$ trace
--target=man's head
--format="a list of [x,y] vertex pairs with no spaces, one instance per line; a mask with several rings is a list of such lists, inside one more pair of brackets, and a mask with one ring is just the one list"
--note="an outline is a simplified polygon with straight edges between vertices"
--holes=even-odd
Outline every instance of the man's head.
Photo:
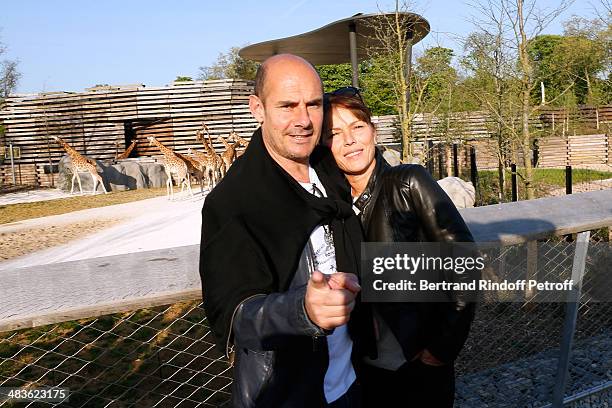
[[321,134],[323,115],[323,93],[321,80],[314,68],[308,62],[301,58],[290,54],[281,54],[269,58],[263,62],[258,71],[256,79],[256,94],[250,97],[249,104],[252,113],[261,125],[264,143],[271,156],[281,165],[292,162],[307,163],[310,155],[317,143]]

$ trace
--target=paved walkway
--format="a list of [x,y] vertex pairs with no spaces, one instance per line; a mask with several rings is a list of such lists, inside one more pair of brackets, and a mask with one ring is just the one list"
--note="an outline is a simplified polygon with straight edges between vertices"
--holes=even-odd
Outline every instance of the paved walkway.
[[0,195],[0,205],[16,204],[21,203],[31,202],[44,201],[75,196],[58,189],[36,189],[38,190],[33,190],[10,193]]
[[199,244],[201,229],[201,213],[204,197],[198,194],[193,198],[185,196],[181,200],[169,201],[164,197],[160,197],[117,205],[77,211],[71,213],[20,221],[0,226],[0,232],[10,232],[51,225],[60,225],[95,219],[124,218],[126,221],[77,241],[72,241],[64,245],[47,249],[0,263],[0,271],[42,265],[137,252]]

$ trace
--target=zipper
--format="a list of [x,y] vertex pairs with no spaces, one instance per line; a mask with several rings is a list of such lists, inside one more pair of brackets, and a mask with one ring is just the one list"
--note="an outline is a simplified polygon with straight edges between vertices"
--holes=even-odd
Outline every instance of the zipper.
[[265,296],[265,294],[255,294],[246,298],[237,305],[232,314],[232,316],[230,322],[230,332],[228,335],[226,342],[226,357],[229,361],[231,367],[233,366],[234,360],[233,355],[231,358],[229,353],[233,353],[233,345],[231,346],[232,350],[230,350],[230,345],[231,331],[233,327],[233,322],[235,318],[236,313],[241,304],[245,302],[246,301],[258,296]]
[[308,248],[307,254],[308,274],[308,278],[307,283],[310,278],[315,270],[314,255],[314,249],[311,241],[309,237],[307,246]]

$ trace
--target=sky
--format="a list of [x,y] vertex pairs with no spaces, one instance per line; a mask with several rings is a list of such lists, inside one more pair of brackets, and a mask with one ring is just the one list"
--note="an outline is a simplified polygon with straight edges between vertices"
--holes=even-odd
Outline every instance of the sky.
[[[0,5],[0,42],[8,49],[0,58],[19,60],[18,69],[22,75],[16,93],[31,93],[61,91],[79,92],[96,84],[127,84],[142,83],[149,87],[169,85],[178,75],[197,77],[199,67],[212,64],[221,52],[226,52],[232,47],[300,34],[360,12],[368,13],[393,10],[395,2],[382,0],[295,0],[291,1],[235,0],[212,1],[202,0],[105,0],[101,1],[85,0],[6,0]],[[420,0],[414,3],[414,11],[428,19],[432,32],[416,48],[415,55],[426,46],[441,45],[461,51],[460,39],[475,29],[470,19],[477,11],[462,0]],[[591,16],[593,12],[590,0],[575,0],[571,7],[546,29],[545,33],[558,34],[562,32],[562,22],[572,15]],[[560,0],[537,0],[539,8],[553,8]]]

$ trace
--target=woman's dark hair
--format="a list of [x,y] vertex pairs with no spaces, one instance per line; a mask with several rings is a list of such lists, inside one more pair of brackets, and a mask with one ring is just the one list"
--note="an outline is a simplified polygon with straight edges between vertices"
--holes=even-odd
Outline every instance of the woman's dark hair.
[[324,114],[323,131],[327,134],[331,129],[332,111],[334,107],[341,107],[348,110],[359,120],[363,121],[372,126],[371,113],[369,109],[363,101],[358,91],[352,92],[352,95],[342,91],[349,88],[342,88],[338,90],[330,93],[324,94]]

